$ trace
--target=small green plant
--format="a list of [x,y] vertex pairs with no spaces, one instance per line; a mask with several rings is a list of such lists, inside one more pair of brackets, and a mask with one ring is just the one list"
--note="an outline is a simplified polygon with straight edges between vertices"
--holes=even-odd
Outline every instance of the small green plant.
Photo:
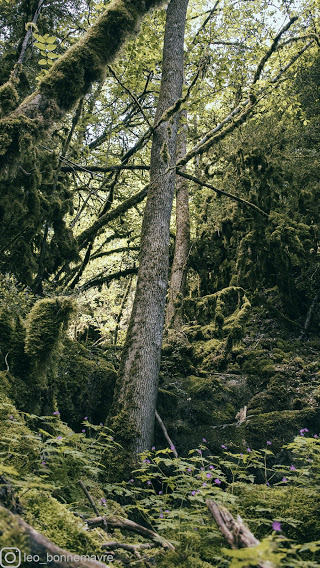
[[56,41],[57,43],[57,36],[51,36],[48,34],[43,35],[43,36],[38,33],[32,33],[36,41],[32,44],[40,51],[41,58],[37,63],[44,68],[50,68],[54,64],[55,60],[59,58],[60,56],[54,52],[57,46]]

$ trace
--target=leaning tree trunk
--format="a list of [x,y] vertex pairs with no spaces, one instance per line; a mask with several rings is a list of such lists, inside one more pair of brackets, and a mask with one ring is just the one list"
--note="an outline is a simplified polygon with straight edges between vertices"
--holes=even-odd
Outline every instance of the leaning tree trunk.
[[[158,380],[168,276],[169,230],[175,184],[175,172],[176,146],[178,115],[176,114],[156,128],[153,136],[151,156],[150,186],[142,225],[141,246],[136,293],[120,367],[119,380],[109,423],[117,433],[117,439],[135,456],[150,446],[152,442],[158,386]],[[162,78],[155,122],[182,96],[185,22],[188,0],[171,0],[168,7],[164,42]]]
[[[188,258],[190,245],[190,225],[189,202],[188,180],[177,175],[176,182],[176,234],[174,256],[172,265],[165,321],[165,328],[179,329],[182,322],[176,310],[175,302],[177,301],[179,296],[183,296],[185,291]],[[178,139],[177,144],[177,160],[184,158],[186,154],[187,138],[187,111],[183,110],[180,114]]]

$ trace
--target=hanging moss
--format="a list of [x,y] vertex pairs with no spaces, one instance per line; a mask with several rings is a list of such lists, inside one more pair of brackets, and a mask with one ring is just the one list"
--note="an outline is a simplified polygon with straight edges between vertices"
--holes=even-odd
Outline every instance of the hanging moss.
[[105,66],[113,61],[125,39],[135,31],[143,14],[152,7],[160,2],[156,0],[145,2],[138,0],[127,2],[120,0],[115,0],[108,7],[99,19],[90,29],[84,37],[79,41],[60,58],[40,84],[39,90],[46,98],[55,100],[61,110],[70,110],[80,97],[87,93],[92,82],[103,79]]
[[56,351],[59,346],[59,342],[71,316],[75,309],[73,301],[69,298],[62,297],[53,299],[46,299],[40,300],[34,305],[27,318],[26,323],[26,328],[25,351],[30,358],[33,370],[33,376],[35,381],[45,384],[46,380],[46,373]]
[[13,109],[18,103],[19,97],[14,84],[12,82],[8,82],[0,87],[0,116],[5,115]]

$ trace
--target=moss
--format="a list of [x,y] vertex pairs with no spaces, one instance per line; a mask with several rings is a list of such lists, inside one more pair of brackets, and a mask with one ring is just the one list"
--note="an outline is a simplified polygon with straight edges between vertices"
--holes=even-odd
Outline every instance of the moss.
[[31,361],[33,370],[33,378],[39,383],[45,385],[46,377],[46,373],[61,339],[63,330],[65,329],[71,315],[74,311],[74,304],[71,299],[62,297],[53,299],[43,299],[36,302],[28,315],[26,322],[26,329],[25,350]]
[[302,410],[286,410],[263,413],[258,416],[248,417],[246,424],[246,437],[250,447],[259,448],[265,447],[266,440],[271,440],[275,451],[279,451],[283,444],[293,439],[294,436],[298,434],[301,428],[308,427],[311,432],[318,432],[320,428],[320,415],[318,411],[313,409],[306,409]]
[[111,406],[116,378],[116,371],[113,365],[96,352],[94,354],[88,349],[79,343],[66,338],[61,354],[61,358],[58,369],[58,376],[56,380],[56,395],[57,405],[63,419],[67,420],[69,425],[76,430],[80,428],[84,416],[88,416],[89,421],[95,424],[104,422]]
[[5,115],[17,106],[19,98],[17,91],[14,84],[9,81],[0,87],[0,116]]
[[[267,487],[260,485],[255,485],[249,486],[236,484],[234,487],[235,494],[239,496],[239,503],[241,508],[240,513],[248,522],[257,538],[262,538],[270,533],[271,526],[274,519],[282,517],[282,529],[285,536],[296,540],[300,543],[305,542],[316,541],[320,539],[320,498],[317,490],[301,487],[291,487],[287,486],[279,487]],[[258,524],[254,522],[258,515],[260,519],[264,518],[265,522]],[[288,522],[284,521],[287,517]]]
[[95,530],[88,532],[84,524],[69,511],[66,506],[60,503],[54,498],[42,491],[31,489],[29,491],[21,494],[19,499],[24,510],[24,517],[27,522],[37,530],[46,536],[57,545],[64,549],[77,554],[93,554],[100,548],[101,542],[97,533]]
[[87,93],[92,82],[102,79],[106,65],[111,62],[118,52],[120,47],[128,36],[136,29],[140,19],[146,8],[143,2],[124,2],[120,0],[114,0],[83,38],[60,58],[40,84],[39,91],[49,99],[54,99],[63,111],[70,110],[80,97]]
[[30,549],[28,542],[28,537],[24,534],[14,516],[4,509],[0,507],[0,548],[6,548],[10,547],[17,548],[25,553],[29,553]]
[[6,394],[1,389],[0,394],[0,427],[1,453],[3,464],[7,467],[12,467],[18,471],[25,473],[33,468],[35,464],[39,464],[40,446],[40,442],[38,436],[37,438],[27,426],[23,417],[18,412]]

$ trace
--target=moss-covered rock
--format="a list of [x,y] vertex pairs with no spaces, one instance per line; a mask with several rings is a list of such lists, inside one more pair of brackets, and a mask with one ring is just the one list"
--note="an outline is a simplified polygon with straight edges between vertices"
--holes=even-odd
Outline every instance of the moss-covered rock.
[[87,416],[90,422],[97,424],[105,421],[111,404],[117,375],[114,367],[101,353],[93,352],[80,343],[66,339],[61,355],[56,383],[56,401],[62,417],[72,428],[79,429],[84,417]]
[[301,543],[320,540],[320,498],[318,493],[315,489],[300,487],[281,486],[277,487],[268,487],[261,485],[253,485],[235,484],[234,491],[239,498],[238,502],[240,509],[240,513],[248,522],[249,526],[254,527],[254,533],[258,538],[262,538],[270,533],[272,529],[272,523],[275,518],[280,519],[284,535]]
[[32,489],[27,492],[20,495],[20,501],[24,511],[24,517],[27,522],[37,530],[46,536],[56,544],[62,548],[77,554],[93,554],[100,550],[101,542],[99,536],[95,530],[88,532],[83,522],[73,515],[64,504],[60,503],[45,492]]

